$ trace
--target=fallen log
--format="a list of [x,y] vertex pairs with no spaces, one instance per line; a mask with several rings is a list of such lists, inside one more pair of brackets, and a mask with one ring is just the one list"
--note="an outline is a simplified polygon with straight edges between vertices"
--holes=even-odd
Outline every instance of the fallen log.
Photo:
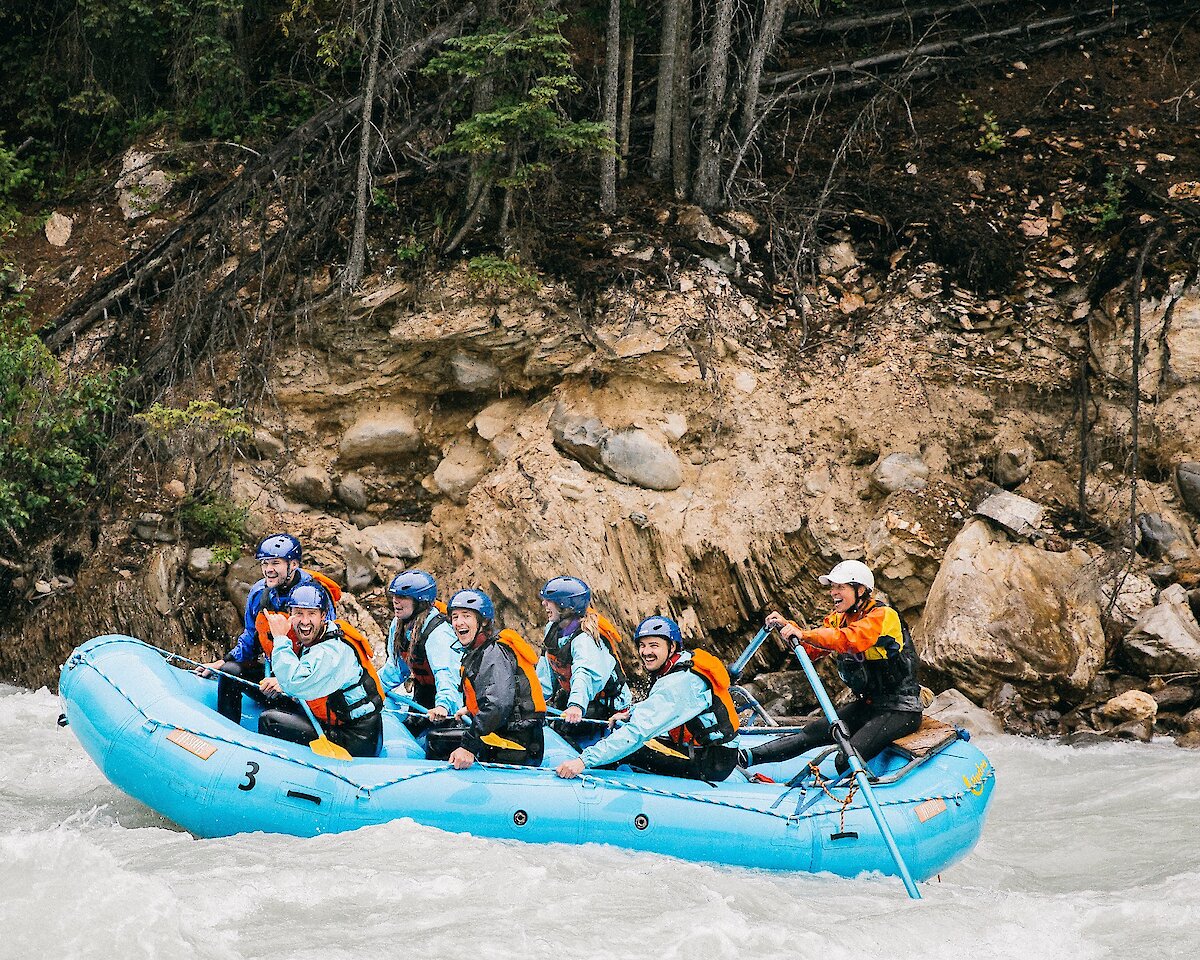
[[903,7],[881,12],[857,14],[825,19],[811,19],[791,24],[785,32],[790,38],[816,34],[842,34],[861,29],[869,29],[904,21],[912,23],[928,20],[934,20],[967,12],[980,13],[985,10],[1025,2],[1027,0],[966,0],[962,2],[929,5],[918,7]]
[[[86,293],[72,301],[56,318],[39,329],[39,334],[50,349],[57,352],[95,323],[105,318],[110,310],[145,287],[152,279],[167,280],[166,288],[175,281],[164,276],[166,268],[213,229],[237,205],[276,176],[277,169],[324,134],[336,142],[347,122],[362,112],[362,94],[325,108],[292,130],[270,150],[244,167],[243,172],[202,200],[183,221],[136,256],[99,279]],[[476,15],[475,4],[468,3],[452,17],[398,53],[378,82],[380,89],[389,88],[402,76],[423,61],[432,50],[460,32]]]

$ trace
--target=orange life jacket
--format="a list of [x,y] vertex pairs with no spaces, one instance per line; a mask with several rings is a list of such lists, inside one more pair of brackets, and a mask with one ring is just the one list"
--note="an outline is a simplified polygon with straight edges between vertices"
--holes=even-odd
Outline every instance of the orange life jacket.
[[[341,589],[336,583],[321,573],[314,571],[304,571],[315,582],[324,588],[329,595],[333,604],[335,605],[341,600]],[[255,625],[259,642],[265,652],[269,649],[267,645],[270,641],[270,631],[265,609],[260,608],[255,619]],[[270,612],[282,612],[273,610]]]
[[[327,696],[306,701],[318,721],[324,725],[335,726],[344,725],[382,711],[383,699],[382,685],[373,662],[373,653],[368,639],[345,620],[333,620],[340,633],[340,637],[319,642],[345,642],[352,648],[361,667],[360,679],[349,688],[337,691]],[[264,652],[269,660],[273,652],[274,638],[269,634],[262,640]],[[362,687],[364,697],[351,704],[347,698],[347,690],[353,691],[358,686]],[[288,635],[297,656],[301,656],[301,647],[298,639],[290,629]],[[372,710],[361,710],[364,704],[371,704]]]
[[[495,640],[505,645],[513,652],[519,669],[523,674],[528,693],[527,699],[523,695],[527,692],[519,688],[517,692],[517,700],[525,699],[532,702],[533,713],[545,713],[546,705],[535,669],[539,658],[537,651],[516,631],[509,629],[502,629]],[[464,658],[462,672],[462,687],[465,705],[472,716],[480,711],[474,688],[466,672],[467,659]]]
[[735,737],[740,725],[738,714],[729,692],[730,680],[727,668],[714,656],[703,650],[693,650],[689,660],[678,658],[661,676],[687,670],[702,678],[709,687],[712,697],[712,712],[715,718],[715,724],[704,724],[700,719],[703,713],[670,731],[667,736],[677,744],[693,743],[699,746],[712,746],[727,743]]

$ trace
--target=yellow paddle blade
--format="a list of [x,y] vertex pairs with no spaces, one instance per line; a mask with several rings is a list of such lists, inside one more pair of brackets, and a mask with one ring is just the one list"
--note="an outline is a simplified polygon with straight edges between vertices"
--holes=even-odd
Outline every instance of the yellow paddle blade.
[[650,748],[651,750],[665,755],[671,757],[683,759],[688,759],[686,755],[673,749],[668,747],[660,741],[653,739],[645,741],[645,746]]
[[513,741],[500,737],[497,733],[492,733],[480,738],[482,742],[490,746],[518,751],[525,750],[524,746]]
[[351,760],[353,756],[343,747],[330,741],[327,737],[322,736],[310,742],[309,746],[315,754],[333,759],[344,760]]

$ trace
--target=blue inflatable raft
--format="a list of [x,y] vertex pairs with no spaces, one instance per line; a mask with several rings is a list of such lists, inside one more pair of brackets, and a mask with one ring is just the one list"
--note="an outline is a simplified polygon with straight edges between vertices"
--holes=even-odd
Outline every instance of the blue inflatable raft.
[[[534,842],[598,843],[727,865],[852,876],[873,871],[895,875],[897,870],[862,796],[851,781],[836,782],[831,751],[817,752],[787,763],[753,768],[777,782],[754,782],[740,772],[716,785],[645,774],[631,770],[591,771],[573,781],[556,778],[551,767],[576,752],[548,728],[546,758],[542,769],[478,764],[463,772],[426,759],[396,713],[385,714],[385,749],[382,757],[341,762],[316,755],[309,748],[258,735],[256,710],[248,698],[242,727],[215,712],[216,684],[169,665],[156,650],[133,637],[99,636],[76,649],[62,669],[60,688],[70,728],[112,784],[196,836],[208,838],[257,831],[306,836],[343,831],[403,818],[449,831]],[[947,725],[928,720],[922,730],[870,761],[874,792],[914,878],[929,879],[966,855],[979,839],[994,785],[994,770],[985,756]],[[744,728],[746,742],[785,732],[784,728]],[[793,778],[815,760],[823,778]]]

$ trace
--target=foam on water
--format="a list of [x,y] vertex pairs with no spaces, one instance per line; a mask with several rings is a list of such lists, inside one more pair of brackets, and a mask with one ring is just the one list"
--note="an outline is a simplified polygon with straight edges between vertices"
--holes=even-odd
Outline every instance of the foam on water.
[[923,889],[924,902],[909,902],[898,880],[876,877],[853,880],[726,869],[596,846],[534,846],[446,834],[404,821],[314,840],[256,834],[212,841],[195,841],[108,784],[68,731],[55,726],[59,701],[48,693],[4,689],[0,699],[0,957],[305,960],[552,958],[819,958],[829,960],[1001,958],[1071,960],[1192,957],[1200,940],[1200,754],[1168,745],[1115,745],[1079,750],[1007,737],[983,743],[998,771],[995,801],[982,841],[968,859]]

